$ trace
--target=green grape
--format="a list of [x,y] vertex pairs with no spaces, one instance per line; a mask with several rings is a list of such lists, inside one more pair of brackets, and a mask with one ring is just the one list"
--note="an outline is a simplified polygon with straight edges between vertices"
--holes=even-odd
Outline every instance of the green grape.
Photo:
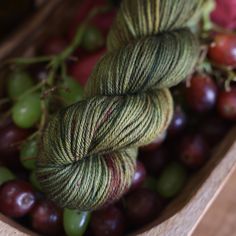
[[12,180],[16,178],[12,172],[7,168],[2,166],[0,166],[0,186],[4,183],[8,181]]
[[105,41],[103,36],[100,30],[99,31],[96,27],[90,26],[89,28],[88,26],[84,34],[81,44],[82,47],[88,51],[92,51],[96,50],[100,48],[104,45]]
[[35,169],[35,165],[36,159],[38,153],[38,149],[37,142],[36,140],[30,140],[29,142],[25,143],[21,149],[20,153],[20,157],[21,163],[26,169],[31,170]]
[[161,196],[163,196],[165,198],[171,198],[177,195],[182,189],[186,181],[187,177],[187,171],[181,164],[174,162],[170,164],[163,170],[163,171],[157,181],[157,190]]
[[20,70],[16,70],[10,74],[10,76],[7,80],[7,91],[8,95],[11,99],[15,99],[26,92],[28,90],[33,86],[33,82],[31,77],[24,71]]
[[77,102],[81,100],[83,96],[83,90],[79,83],[72,79],[73,78],[67,77],[64,81],[63,85],[63,89],[60,90],[60,95],[63,99],[65,105],[67,105],[67,106]]
[[63,218],[64,229],[65,231],[67,236],[80,236],[84,235],[85,232],[89,223],[91,215],[91,213],[87,212],[79,212],[76,210],[64,209]]
[[14,122],[18,127],[23,128],[30,128],[34,126],[39,120],[41,116],[41,105],[40,98],[39,94],[32,94],[26,95],[16,102],[12,109],[12,118]]
[[33,170],[30,174],[29,178],[30,182],[34,188],[40,191],[41,191],[41,187],[38,180],[36,176],[36,172],[34,171]]

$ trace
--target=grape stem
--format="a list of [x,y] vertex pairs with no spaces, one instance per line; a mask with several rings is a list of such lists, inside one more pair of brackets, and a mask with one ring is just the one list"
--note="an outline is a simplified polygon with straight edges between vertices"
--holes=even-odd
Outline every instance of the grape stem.
[[41,88],[42,88],[45,82],[43,82],[43,81],[39,83],[28,90],[21,95],[17,98],[19,100],[23,98],[25,96],[35,92]]
[[28,137],[27,136],[27,141],[33,140],[33,139],[37,137],[39,132],[37,131],[33,133]]
[[[78,48],[81,43],[87,26],[92,18],[99,14],[106,12],[111,8],[109,7],[100,7],[92,10],[86,19],[80,26],[78,29],[72,42],[66,49],[57,55],[50,57],[43,57],[36,59],[38,58],[33,58],[32,62],[46,61],[48,60],[49,61],[48,66],[50,71],[48,77],[44,86],[43,92],[47,91],[46,90],[47,85],[48,86],[52,88],[54,84],[56,75],[58,71],[60,71],[62,79],[64,79],[67,77],[66,64],[66,60],[70,58],[75,50]],[[47,97],[49,96],[42,98],[41,103],[42,115],[39,127],[39,131],[42,132],[45,126],[48,114],[47,104],[49,104],[49,100],[51,100]]]
[[[94,18],[96,15],[104,13],[110,10],[110,7],[106,7],[102,6],[104,7],[99,7],[95,8],[90,12],[88,16],[84,21],[78,28],[74,38],[72,42],[65,50],[60,53],[56,55],[45,56],[26,58],[16,58],[12,60],[7,61],[3,64],[22,66],[40,63],[46,63],[49,70],[49,73],[47,79],[39,83],[35,86],[30,89],[16,99],[21,99],[21,98],[38,90],[41,89],[41,106],[42,114],[38,129],[37,131],[27,138],[25,142],[34,138],[40,138],[46,123],[48,116],[48,104],[50,104],[50,98],[53,96],[48,96],[58,87],[54,86],[56,76],[59,72],[62,79],[65,79],[67,76],[66,60],[72,60],[74,61],[79,59],[73,56],[73,52],[78,48],[82,41],[86,28],[93,17]],[[0,100],[0,106],[10,101],[8,98]],[[0,116],[0,120],[10,115],[11,111],[10,109],[6,114],[1,117]],[[16,143],[13,145],[18,145],[23,143]]]
[[16,58],[12,60],[8,61],[8,63],[13,64],[18,64],[18,65],[22,64],[22,65],[26,64],[26,65],[38,63],[44,62],[48,62],[53,59],[53,56],[43,56],[39,57],[25,58]]
[[228,76],[226,80],[225,81],[225,89],[227,92],[231,91],[231,82],[235,82],[236,80],[236,74],[233,70],[229,69],[225,71],[228,73]]
[[110,7],[104,6],[96,8],[95,8],[90,12],[88,16],[84,21],[78,28],[74,38],[72,42],[65,50],[60,53],[56,55],[50,56],[35,57],[29,58],[16,58],[8,62],[10,63],[19,64],[17,65],[31,64],[43,62],[48,62],[48,67],[50,71],[47,81],[47,85],[51,86],[53,85],[55,76],[59,69],[65,65],[65,61],[70,58],[70,57],[78,46],[80,45],[86,28],[91,20],[91,19],[95,17],[96,15],[101,14],[110,10]]

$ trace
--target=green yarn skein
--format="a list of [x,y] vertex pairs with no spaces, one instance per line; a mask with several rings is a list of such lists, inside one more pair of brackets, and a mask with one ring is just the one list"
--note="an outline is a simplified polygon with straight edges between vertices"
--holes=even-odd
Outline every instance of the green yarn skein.
[[192,71],[197,61],[199,54],[199,43],[195,36],[186,28],[188,23],[199,9],[203,1],[199,0],[123,0],[116,19],[108,37],[108,53],[99,61],[90,78],[87,86],[85,99],[61,111],[50,120],[42,139],[42,149],[37,162],[37,174],[41,187],[47,195],[61,207],[74,208],[81,210],[94,210],[117,200],[127,191],[131,183],[135,170],[138,147],[147,144],[166,129],[172,117],[173,109],[173,103],[169,88],[177,84],[188,76]]

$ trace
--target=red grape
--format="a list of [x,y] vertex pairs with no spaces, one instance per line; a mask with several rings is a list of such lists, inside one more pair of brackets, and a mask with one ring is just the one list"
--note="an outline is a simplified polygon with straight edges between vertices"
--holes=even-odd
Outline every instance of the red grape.
[[236,67],[236,35],[232,33],[219,33],[214,36],[213,41],[210,46],[209,49],[208,55],[211,60],[215,63],[221,65]]
[[104,36],[108,36],[107,35],[110,29],[114,19],[116,15],[116,11],[115,10],[111,10],[111,11],[104,13],[101,14],[97,16],[93,19],[93,25],[94,25],[101,30]]
[[[102,6],[106,6],[107,2],[103,0],[96,0],[98,1],[91,0],[87,0],[78,9],[78,11],[70,24],[70,27],[68,31],[68,36],[69,40],[73,39],[77,30],[79,26],[86,18],[89,12],[90,11],[96,7]],[[114,19],[116,14],[115,9],[110,11],[99,14],[93,18],[90,24],[90,25],[98,28],[102,32],[104,37],[106,37]]]
[[42,234],[49,235],[57,235],[62,234],[63,230],[62,224],[63,226],[62,214],[63,216],[62,211],[58,208],[51,202],[47,200],[42,200],[38,202],[30,213],[32,224],[33,229]]
[[8,182],[7,182],[1,186],[0,191],[0,211],[4,214],[10,217],[21,217],[27,214],[33,207],[35,203],[35,195],[31,187],[27,182],[20,180],[12,180]]
[[130,189],[131,190],[133,190],[141,186],[144,181],[146,177],[146,170],[143,164],[139,161],[137,161],[136,169],[135,173],[133,177],[132,183]]
[[159,175],[160,172],[165,166],[169,160],[169,158],[168,153],[166,149],[161,147],[161,148],[152,151],[146,152],[140,152],[139,157],[140,159],[144,164],[149,174],[156,176]]
[[24,141],[31,132],[30,130],[23,129],[19,128],[13,124],[10,124],[5,127],[1,128],[0,133],[0,158],[6,165],[16,167],[20,165],[19,156],[19,147],[22,141]]
[[82,3],[84,4],[80,4],[73,20],[73,23],[77,23],[78,24],[82,23],[82,22],[93,8],[95,7],[104,5],[107,2],[104,0],[95,0],[97,1],[91,0],[87,0]]
[[220,92],[217,104],[217,108],[219,113],[224,119],[232,121],[236,121],[236,88],[231,88],[231,90],[229,91],[222,91]]
[[189,106],[193,111],[200,112],[205,112],[209,111],[213,109],[216,103],[217,97],[217,88],[216,84],[213,80],[213,79],[208,76],[204,75],[196,75],[192,77],[190,82],[190,86],[185,88],[185,94],[186,100]]
[[147,223],[154,219],[162,209],[164,204],[161,198],[154,192],[145,188],[142,189],[138,189],[135,191],[130,193],[125,199],[125,205],[124,203],[125,208],[125,212],[128,220],[129,220],[130,224],[136,227],[141,227],[139,226]]
[[114,206],[110,206],[106,208],[98,211],[96,211],[92,214],[91,223],[91,230],[94,236],[120,236],[124,235],[125,226],[125,222],[124,217],[122,211],[118,208]]
[[175,136],[181,132],[182,132],[186,125],[187,121],[186,115],[181,107],[182,106],[176,106],[175,109],[173,117],[171,122],[168,128],[168,136],[172,136],[171,137]]
[[94,67],[98,61],[105,52],[105,50],[104,49],[97,52],[91,54],[85,57],[80,59],[79,61],[75,63],[70,66],[69,71],[70,75],[76,80],[78,81],[81,86],[85,86],[90,75]]
[[211,12],[210,17],[211,15],[211,20],[216,24],[225,29],[229,29],[232,30],[236,29],[236,10],[235,12],[236,6],[236,1],[234,0],[216,0],[208,3],[211,4],[215,5],[215,9]]
[[192,169],[195,169],[200,167],[206,162],[209,157],[209,151],[208,146],[205,140],[201,135],[197,134],[186,134],[182,139],[179,144],[178,149],[179,147],[179,157],[182,162],[188,167]]

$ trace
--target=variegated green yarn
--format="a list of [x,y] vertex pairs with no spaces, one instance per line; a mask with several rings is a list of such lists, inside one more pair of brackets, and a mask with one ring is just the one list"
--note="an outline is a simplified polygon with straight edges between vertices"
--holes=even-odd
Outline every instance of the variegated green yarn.
[[109,51],[99,62],[93,72],[86,88],[86,95],[84,100],[61,111],[50,120],[42,139],[42,149],[37,162],[37,175],[41,185],[46,194],[61,207],[74,208],[81,210],[91,210],[99,208],[116,200],[124,194],[130,186],[136,165],[137,147],[147,144],[166,129],[171,119],[173,110],[173,102],[168,88],[177,84],[191,73],[197,61],[199,54],[199,42],[186,26],[201,6],[202,0],[124,0],[122,4],[108,38],[108,47]]

